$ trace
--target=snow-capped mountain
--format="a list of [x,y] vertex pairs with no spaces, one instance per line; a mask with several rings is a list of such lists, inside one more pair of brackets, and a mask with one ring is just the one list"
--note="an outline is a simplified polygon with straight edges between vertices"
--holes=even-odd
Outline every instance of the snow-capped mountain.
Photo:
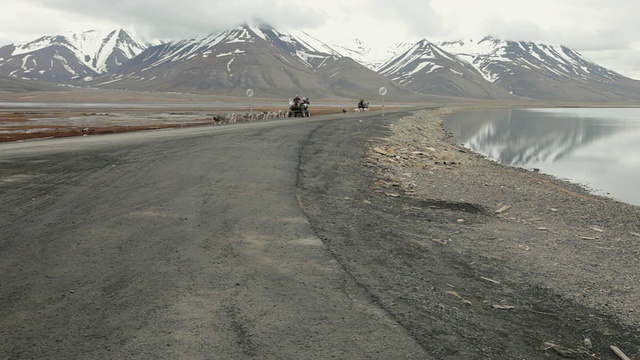
[[438,43],[439,47],[453,54],[472,65],[489,81],[495,83],[508,82],[512,74],[521,69],[531,70],[567,79],[582,79],[588,81],[596,79],[609,82],[618,80],[622,75],[604,68],[588,60],[575,51],[561,45],[549,45],[523,41],[514,41],[502,40],[487,36],[479,41],[470,40],[466,41],[462,40]]
[[487,37],[479,41],[464,41],[444,42],[437,44],[443,49],[470,64],[480,72],[486,80],[503,88],[516,96],[540,99],[553,99],[590,100],[597,101],[619,99],[638,99],[638,81],[630,79],[596,64],[572,49],[559,45],[549,45],[523,41],[510,41]]
[[150,48],[108,75],[93,82],[95,86],[143,90],[191,92],[243,95],[249,87],[262,96],[292,96],[300,92],[312,97],[344,94],[373,93],[382,85],[407,93],[399,85],[357,63],[321,41],[303,32],[284,32],[265,25],[245,24],[234,29],[205,36],[199,36]]
[[563,46],[555,46],[531,42],[502,40],[491,37],[487,37],[477,41],[452,41],[432,43],[426,40],[420,41],[406,51],[390,59],[377,70],[381,73],[399,82],[413,91],[422,93],[472,97],[504,99],[514,98],[527,99],[593,101],[619,101],[640,99],[640,82],[623,76],[596,64],[575,51]]
[[93,30],[80,33],[73,33],[62,35],[45,36],[30,42],[18,44],[11,44],[0,48],[0,75],[57,82],[66,82],[70,80],[87,80],[113,70],[126,61],[136,56],[146,49],[149,45],[135,38],[125,30],[120,29],[107,32]]
[[463,97],[486,98],[501,98],[506,97],[510,95],[500,87],[485,81],[482,75],[470,64],[443,50],[427,40],[421,40],[403,52],[384,63],[378,70],[383,75],[389,77],[415,92],[429,94],[436,94]]

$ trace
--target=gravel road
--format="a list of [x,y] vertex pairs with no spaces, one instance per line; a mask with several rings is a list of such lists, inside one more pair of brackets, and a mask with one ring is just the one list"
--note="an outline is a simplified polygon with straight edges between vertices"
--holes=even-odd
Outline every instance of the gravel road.
[[319,117],[231,125],[1,144],[0,149],[0,234],[0,359],[112,359],[135,358],[155,359],[198,358],[223,359],[386,358],[425,359],[426,351],[351,279],[313,231],[298,202],[296,187],[299,155],[311,132],[336,120]]
[[0,144],[0,338],[0,358],[92,358],[329,359],[535,359],[548,358],[617,359],[610,346],[615,346],[633,358],[640,356],[639,274],[640,210],[636,207],[592,195],[577,186],[540,174],[498,165],[451,143],[442,128],[441,116],[453,110],[433,108],[420,111],[332,115],[241,124]]

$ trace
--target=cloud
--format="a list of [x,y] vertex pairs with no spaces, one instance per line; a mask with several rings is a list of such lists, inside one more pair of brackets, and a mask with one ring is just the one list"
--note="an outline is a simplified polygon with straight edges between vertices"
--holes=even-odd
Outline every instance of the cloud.
[[484,30],[481,32],[484,34],[493,36],[497,38],[510,40],[523,41],[538,41],[546,37],[546,32],[538,25],[532,22],[524,21],[506,21],[496,17],[496,18],[487,19],[485,24],[483,26]]
[[640,64],[637,60],[640,56],[640,43],[639,43],[629,45],[629,48],[608,50],[581,51],[581,54],[592,61],[606,68],[611,69],[623,75],[636,79],[640,79]]
[[308,6],[307,2],[297,1],[269,0],[264,1],[248,0],[220,1],[194,0],[169,1],[165,0],[114,0],[110,1],[96,0],[32,0],[31,3],[53,10],[64,9],[71,14],[92,19],[96,22],[110,22],[132,27],[150,37],[167,40],[183,38],[197,34],[207,34],[224,30],[241,24],[246,20],[258,18],[276,26],[295,28],[303,25],[309,27],[322,25],[322,19],[314,6]]
[[[426,35],[430,35],[434,36],[443,32],[442,21],[432,6],[432,0],[396,0],[392,2],[385,0],[373,0],[371,6],[377,7],[380,15],[378,18],[390,20],[394,22],[403,23],[407,29],[408,34],[415,36],[423,37]],[[383,21],[380,26],[385,26]]]
[[5,44],[15,42],[32,40],[43,35],[47,35],[51,33],[51,29],[64,29],[65,23],[70,19],[65,18],[64,13],[56,10],[45,9],[23,1],[5,0],[9,3],[3,3],[3,10],[0,16],[0,44]]

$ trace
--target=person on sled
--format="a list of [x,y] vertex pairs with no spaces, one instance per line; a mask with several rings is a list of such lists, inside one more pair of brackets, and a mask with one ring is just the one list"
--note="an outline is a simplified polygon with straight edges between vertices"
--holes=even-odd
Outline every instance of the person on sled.
[[309,117],[310,115],[309,110],[310,102],[309,98],[305,96],[305,97],[302,98],[303,117]]
[[360,101],[358,103],[358,110],[361,111],[365,111],[365,109],[368,109],[368,102],[365,102],[364,99],[360,99]]

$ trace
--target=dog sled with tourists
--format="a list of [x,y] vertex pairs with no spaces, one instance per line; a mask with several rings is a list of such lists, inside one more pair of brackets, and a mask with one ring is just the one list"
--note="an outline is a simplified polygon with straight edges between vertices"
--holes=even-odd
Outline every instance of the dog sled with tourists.
[[369,102],[364,100],[365,99],[360,99],[360,100],[357,105],[357,111],[359,112],[368,111],[369,109]]
[[289,112],[288,117],[310,117],[309,108],[310,102],[308,97],[300,97],[297,95],[289,100]]

